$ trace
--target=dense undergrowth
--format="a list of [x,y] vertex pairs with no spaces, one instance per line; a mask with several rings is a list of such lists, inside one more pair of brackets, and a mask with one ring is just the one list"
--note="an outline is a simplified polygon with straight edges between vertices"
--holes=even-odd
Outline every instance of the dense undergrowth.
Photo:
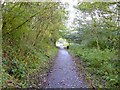
[[81,58],[82,61],[84,62],[85,66],[84,66],[86,71],[91,74],[90,75],[91,79],[92,79],[95,86],[95,87],[102,88],[118,88],[119,85],[118,80],[118,74],[119,70],[118,65],[119,67],[118,60],[118,56],[117,51],[110,49],[101,50],[94,48],[84,48],[80,45],[71,45],[70,48],[70,52],[75,56]]
[[[2,86],[3,88],[7,87],[11,88],[12,87],[23,87],[21,88],[30,87],[38,87],[38,85],[39,84],[40,84],[39,86],[42,87],[41,84],[42,85],[43,78],[45,78],[45,73],[46,75],[49,69],[50,69],[50,65],[51,65],[53,61],[52,59],[54,55],[55,55],[57,50],[53,47],[52,48],[48,53],[49,54],[45,54],[45,52],[41,52],[40,50],[36,50],[33,48],[31,49],[27,47],[23,47],[27,49],[25,51],[22,46],[22,48],[12,47],[11,47],[7,48],[8,53],[7,51],[5,54],[7,55],[9,54],[11,55],[3,57],[3,61],[2,59],[3,64],[2,69],[3,67],[2,72]],[[42,80],[38,79],[39,77],[40,74],[42,79]],[[34,78],[33,76],[34,74]],[[21,51],[18,51],[19,50]]]
[[68,33],[70,34],[65,37],[71,42],[69,43],[73,43],[70,47],[70,52],[74,55],[81,58],[81,59],[85,65],[85,70],[89,72],[87,73],[90,73],[90,76],[95,86],[95,87],[102,88],[119,88],[119,78],[118,76],[120,71],[119,70],[119,55],[118,57],[120,50],[119,48],[120,44],[120,34],[119,36],[120,30],[118,20],[118,12],[120,8],[120,3],[116,2],[92,2],[94,3],[88,2],[81,2],[83,3],[78,3],[78,5],[76,5],[77,13],[78,13],[78,17],[74,20],[76,27],[73,28],[74,33]]
[[64,28],[63,22],[65,18],[64,17],[64,10],[59,2],[41,2],[37,3],[37,2],[32,3],[28,2],[14,2],[16,3],[10,2],[4,2],[2,5],[2,23],[3,21],[2,28],[2,80],[0,80],[1,83],[2,81],[2,88],[10,88],[21,87],[19,88],[40,87],[40,88],[44,87],[44,84],[46,75],[50,68],[52,64],[53,60],[52,58],[54,57],[57,51],[55,44],[56,40],[60,37],[59,32],[58,30]]

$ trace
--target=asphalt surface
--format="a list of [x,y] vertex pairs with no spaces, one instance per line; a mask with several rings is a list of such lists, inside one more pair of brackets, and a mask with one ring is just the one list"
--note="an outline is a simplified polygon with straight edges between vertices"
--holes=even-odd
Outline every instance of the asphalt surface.
[[73,62],[72,58],[68,52],[64,49],[59,49],[57,56],[55,60],[55,62],[50,73],[49,74],[47,78],[46,84],[46,88],[87,88],[87,86],[85,82],[84,82],[82,78],[78,77],[78,74],[77,74],[74,61]]

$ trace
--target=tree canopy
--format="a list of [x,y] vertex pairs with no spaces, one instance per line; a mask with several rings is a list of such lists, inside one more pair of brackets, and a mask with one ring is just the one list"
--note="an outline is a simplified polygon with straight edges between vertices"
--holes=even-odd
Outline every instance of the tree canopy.
[[74,16],[74,21],[71,27],[67,27],[66,22],[69,18],[69,12],[67,9],[69,5],[65,3],[57,2],[6,2],[2,3],[0,10],[3,13],[0,13],[2,17],[0,17],[1,22],[0,23],[2,30],[2,35],[0,35],[0,43],[2,43],[2,47],[0,47],[0,50],[2,50],[2,66],[1,72],[2,79],[0,79],[1,85],[4,88],[8,87],[12,88],[17,87],[25,88],[34,87],[38,87],[38,83],[40,88],[44,88],[44,79],[47,75],[46,74],[49,70],[54,60],[52,60],[55,56],[57,52],[56,41],[60,38],[64,38],[64,40],[59,42],[63,42],[67,47],[69,42],[69,52],[73,55],[82,59],[78,60],[84,63],[85,69],[88,73],[86,75],[86,80],[91,79],[90,86],[101,88],[119,88],[118,72],[120,72],[118,68],[119,64],[118,62],[119,60],[118,54],[120,53],[120,34],[119,28],[120,22],[119,24],[120,15],[119,17],[120,3],[118,2],[80,2],[78,1],[77,5],[73,7],[76,9],[76,16]]
[[[2,30],[2,39],[3,41],[2,46],[2,50],[3,56],[2,54],[3,61],[2,59],[3,65],[3,71],[5,75],[9,75],[8,74],[21,81],[20,86],[23,87],[28,86],[28,77],[32,71],[32,69],[34,73],[36,69],[39,67],[43,68],[46,67],[47,63],[43,66],[40,66],[44,63],[41,63],[43,58],[51,58],[55,53],[56,52],[55,45],[56,40],[60,37],[59,30],[64,28],[65,13],[64,6],[59,2],[32,2],[14,2],[16,3],[10,2],[4,2],[2,5],[2,23],[3,21]],[[5,78],[3,75],[3,85],[7,86],[10,83],[5,83],[5,82],[9,77]]]
[[118,71],[119,73],[118,66],[118,62],[119,58],[118,55],[120,51],[119,48],[120,37],[119,34],[120,33],[119,29],[119,12],[120,4],[117,2],[81,2],[83,3],[78,3],[78,5],[74,7],[77,9],[77,16],[74,21],[73,25],[73,29],[74,33],[70,33],[66,38],[70,40],[72,43],[76,43],[77,44],[70,46],[71,50],[70,50],[74,55],[82,58],[86,65],[86,70],[91,73],[90,77],[92,78],[92,84],[94,83],[95,86],[100,88],[107,87],[118,87]]

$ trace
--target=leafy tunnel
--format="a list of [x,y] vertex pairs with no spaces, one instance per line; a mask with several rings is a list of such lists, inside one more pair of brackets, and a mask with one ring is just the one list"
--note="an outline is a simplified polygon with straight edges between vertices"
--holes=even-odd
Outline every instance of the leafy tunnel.
[[[86,77],[87,80],[91,79],[91,81],[94,86],[99,88],[110,87],[119,88],[118,81],[118,75],[119,71],[118,66],[118,53],[120,53],[119,44],[120,37],[119,34],[119,16],[120,2],[79,2],[74,6],[75,14],[73,22],[71,27],[68,27],[67,25],[70,14],[71,15],[68,9],[69,5],[68,3],[56,2],[6,2],[2,3],[0,8],[2,15],[2,19],[0,23],[2,28],[2,61],[1,65],[2,67],[0,75],[1,79],[0,80],[1,84],[0,85],[2,88],[11,87],[9,88],[17,87],[21,87],[23,88],[30,87],[31,83],[36,88],[39,81],[40,88],[44,88],[44,81],[46,76],[53,64],[55,56],[58,50],[56,47],[56,41],[60,38],[64,38],[65,41],[69,43],[69,48],[68,50],[73,56],[81,58],[79,61],[83,62],[83,66],[88,73],[88,77]],[[76,63],[78,67],[81,64]]]

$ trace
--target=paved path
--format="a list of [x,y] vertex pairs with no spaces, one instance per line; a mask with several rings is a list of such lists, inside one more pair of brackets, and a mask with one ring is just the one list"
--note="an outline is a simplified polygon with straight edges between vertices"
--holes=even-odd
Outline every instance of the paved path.
[[85,88],[87,87],[84,81],[79,77],[78,76],[77,72],[76,71],[76,67],[75,69],[74,63],[71,56],[69,54],[65,49],[59,49],[58,54],[55,61],[54,65],[51,72],[49,74],[47,78],[46,87],[47,88]]

